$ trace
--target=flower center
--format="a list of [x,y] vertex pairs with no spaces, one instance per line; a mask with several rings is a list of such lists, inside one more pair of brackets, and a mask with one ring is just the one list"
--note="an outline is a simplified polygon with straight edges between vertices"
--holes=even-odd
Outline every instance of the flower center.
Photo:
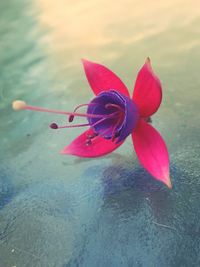
[[88,118],[88,120],[95,133],[102,137],[106,139],[111,139],[117,143],[125,139],[133,130],[136,126],[139,116],[138,109],[134,102],[129,98],[113,90],[108,91],[101,93],[91,101],[91,105],[88,106],[87,112],[90,114],[104,114],[108,116],[112,114],[116,114],[115,116],[111,116],[102,121],[97,118]]

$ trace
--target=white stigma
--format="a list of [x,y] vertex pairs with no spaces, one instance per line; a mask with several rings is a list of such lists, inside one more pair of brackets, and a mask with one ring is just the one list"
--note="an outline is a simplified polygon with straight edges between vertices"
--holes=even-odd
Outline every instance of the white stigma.
[[12,102],[12,107],[15,111],[22,110],[26,108],[26,102],[21,100],[16,100]]

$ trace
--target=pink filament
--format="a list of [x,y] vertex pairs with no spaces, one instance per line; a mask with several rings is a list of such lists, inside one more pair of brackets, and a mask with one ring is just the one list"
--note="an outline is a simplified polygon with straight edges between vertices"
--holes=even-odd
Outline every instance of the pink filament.
[[60,126],[56,126],[58,127],[54,129],[68,128],[72,128],[81,127],[89,126],[93,127],[99,124],[108,118],[103,118],[99,120],[98,121],[91,125],[89,123],[85,124],[80,124],[70,125]]
[[96,103],[90,103],[88,104],[81,104],[76,107],[73,112],[76,112],[79,108],[87,106],[96,105]]
[[107,103],[105,107],[107,108],[112,107],[116,108],[123,113],[124,111],[123,110],[119,105],[115,104],[108,103],[108,105]]

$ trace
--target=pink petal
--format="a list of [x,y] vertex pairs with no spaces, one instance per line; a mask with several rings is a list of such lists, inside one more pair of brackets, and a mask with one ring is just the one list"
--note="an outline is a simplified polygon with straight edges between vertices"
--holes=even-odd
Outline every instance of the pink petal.
[[99,64],[88,61],[83,59],[82,61],[87,79],[95,95],[98,95],[100,92],[110,90],[115,90],[129,97],[129,93],[127,88],[123,82],[121,81],[119,77],[110,70],[104,66]]
[[137,127],[133,132],[132,137],[135,150],[139,160],[146,170],[153,176],[164,183],[170,188],[172,187],[169,175],[169,157],[166,145],[160,134],[149,124],[143,120],[140,120]]
[[148,57],[144,65],[139,72],[136,80],[133,95],[133,99],[137,105],[139,109],[141,117],[148,117],[155,113],[159,107],[162,99],[162,89],[161,84],[159,78],[155,75],[151,66],[151,63],[149,58]]
[[95,157],[99,157],[107,154],[118,148],[123,142],[123,141],[117,144],[116,144],[110,140],[107,140],[103,138],[99,137],[98,137],[93,140],[91,145],[86,145],[86,140],[88,135],[92,135],[94,130],[90,129],[89,129],[76,138],[71,144],[64,148],[61,152],[61,154],[69,154],[81,157],[86,157],[90,158]]

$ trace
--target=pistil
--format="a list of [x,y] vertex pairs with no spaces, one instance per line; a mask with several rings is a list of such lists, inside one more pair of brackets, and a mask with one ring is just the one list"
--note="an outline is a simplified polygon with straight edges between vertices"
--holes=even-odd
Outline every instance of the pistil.
[[[96,105],[96,103],[88,103],[90,104],[86,103],[88,104],[81,104],[76,107],[75,108],[73,112],[75,112],[82,107]],[[68,121],[71,122],[73,121],[75,116],[74,115],[70,115]]]
[[102,114],[88,114],[72,112],[69,112],[57,110],[49,109],[35,106],[27,105],[26,102],[19,100],[17,100],[12,103],[12,105],[13,109],[17,111],[20,110],[28,110],[41,112],[52,113],[64,115],[75,116],[79,117],[94,118],[112,118],[114,113],[108,115]]

